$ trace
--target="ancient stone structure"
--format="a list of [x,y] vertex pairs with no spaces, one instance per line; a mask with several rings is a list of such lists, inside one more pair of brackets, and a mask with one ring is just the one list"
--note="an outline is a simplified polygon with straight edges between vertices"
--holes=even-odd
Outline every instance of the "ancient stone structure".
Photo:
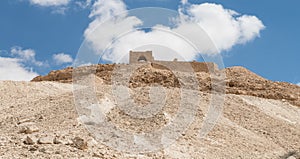
[[146,52],[138,51],[139,52],[130,51],[129,57],[130,55],[129,62],[130,64],[134,63],[145,62],[154,62],[154,59],[152,55],[152,51],[144,51]]
[[192,71],[201,72],[207,72],[207,73],[211,72],[211,73],[218,69],[218,67],[215,63],[209,62],[193,62],[179,61],[176,59],[175,59],[172,61],[163,61],[155,60],[152,54],[152,51],[130,51],[129,56],[129,64],[134,64],[143,63],[147,62],[152,64],[151,65],[157,68],[167,68],[174,71],[188,72]]

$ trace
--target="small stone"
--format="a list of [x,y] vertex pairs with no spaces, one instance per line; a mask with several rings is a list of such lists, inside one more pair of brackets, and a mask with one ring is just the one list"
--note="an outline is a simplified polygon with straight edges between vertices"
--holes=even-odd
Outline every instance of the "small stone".
[[292,156],[290,156],[286,159],[296,159],[296,157]]
[[38,151],[45,153],[46,151],[46,149],[44,148],[42,148]]
[[74,147],[79,149],[82,150],[87,149],[88,148],[87,143],[88,142],[84,141],[85,140],[79,137],[75,137],[72,141],[73,141],[72,147],[73,145]]
[[56,144],[61,144],[63,142],[57,138],[59,137],[55,137],[53,140],[53,143]]
[[93,153],[92,157],[99,158],[104,158],[104,154],[100,153],[100,154]]
[[26,119],[22,119],[17,122],[17,124],[28,123],[26,122],[31,122],[35,119],[33,118],[24,118]]
[[37,126],[33,125],[29,125],[21,127],[21,130],[20,128],[19,133],[31,134],[35,132],[38,132],[39,130],[39,128]]
[[67,145],[72,145],[73,143],[73,141],[69,139],[65,139],[67,140],[62,140],[62,144]]
[[23,143],[29,145],[33,145],[34,143],[33,139],[28,136],[24,139]]
[[31,148],[30,146],[29,151],[37,151],[38,147],[34,146],[32,147]]
[[53,142],[53,138],[52,138],[48,136],[44,137],[39,138],[38,142],[37,140],[38,144],[52,144]]
[[93,137],[92,139],[88,141],[88,145],[93,147],[99,144],[98,143]]
[[290,94],[289,97],[291,99],[296,99],[295,96]]

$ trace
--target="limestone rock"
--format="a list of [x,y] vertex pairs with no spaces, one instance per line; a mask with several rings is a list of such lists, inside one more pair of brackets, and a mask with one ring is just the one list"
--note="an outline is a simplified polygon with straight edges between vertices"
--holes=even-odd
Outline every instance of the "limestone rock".
[[52,144],[54,139],[53,138],[49,136],[47,136],[39,138],[37,142],[39,143],[37,144]]
[[21,119],[16,123],[20,125],[21,124],[30,122],[34,121],[34,120],[33,116],[32,118],[27,118]]
[[33,139],[28,136],[24,139],[23,143],[29,145],[33,145],[34,143]]
[[19,133],[31,134],[35,132],[38,132],[39,130],[39,128],[35,125],[28,125],[26,126],[21,126],[21,129],[20,127]]
[[77,148],[81,150],[87,149],[88,148],[87,143],[85,140],[79,137],[76,137],[72,140],[73,142],[72,146]]
[[53,140],[53,143],[56,144],[61,144],[63,142],[57,137],[56,136]]
[[31,147],[30,146],[29,151],[37,151],[38,147],[38,145],[35,145]]

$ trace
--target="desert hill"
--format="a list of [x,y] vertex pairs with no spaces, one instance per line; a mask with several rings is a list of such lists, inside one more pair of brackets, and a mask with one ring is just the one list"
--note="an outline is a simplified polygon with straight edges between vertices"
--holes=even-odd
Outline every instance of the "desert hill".
[[[208,112],[212,94],[212,82],[216,77],[211,75],[207,72],[196,69],[194,64],[195,76],[200,87],[191,87],[186,83],[181,83],[177,76],[171,71],[165,68],[149,64],[141,66],[130,76],[127,87],[131,90],[135,102],[142,104],[149,102],[147,91],[150,86],[160,85],[164,87],[167,95],[165,107],[153,117],[137,119],[129,116],[117,107],[111,92],[114,83],[120,81],[111,81],[112,77],[122,77],[113,70],[117,68],[130,67],[129,65],[113,64],[100,65],[102,64],[80,68],[84,75],[95,79],[95,90],[99,104],[111,106],[106,112],[106,119],[121,129],[136,134],[154,131],[165,126],[175,117],[178,110],[178,99],[180,99],[180,88],[185,84],[189,94],[199,94],[199,102],[193,121],[176,142],[155,152],[135,154],[117,151],[94,139],[94,135],[88,131],[82,122],[82,116],[76,112],[72,80],[73,68],[67,68],[62,70],[52,71],[47,75],[34,78],[31,82],[0,81],[0,158],[129,158],[140,158],[144,159],[157,158],[209,158],[213,159],[218,158],[300,158],[300,87],[292,84],[281,82],[275,82],[265,79],[242,67],[234,67],[212,72],[217,76],[222,71],[226,73],[226,78],[223,84],[227,87],[222,113],[213,127],[204,138],[199,138],[198,134],[202,127]],[[194,82],[189,73],[183,73],[185,80]],[[88,70],[94,70],[95,76],[90,76]],[[118,136],[112,136],[111,139],[118,138]],[[189,100],[194,101],[192,95]]]
[[[225,71],[226,81],[226,93],[230,94],[247,95],[264,98],[271,99],[282,100],[286,100],[291,103],[295,105],[300,106],[300,87],[296,85],[285,82],[276,82],[265,79],[248,70],[245,68],[238,66],[229,68],[220,71]],[[142,86],[149,85],[153,83],[157,83],[166,87],[180,87],[180,84],[176,78],[171,71],[167,69],[163,70],[152,65],[147,65],[137,70],[133,77],[129,81],[132,87],[137,87]],[[31,81],[56,81],[64,83],[72,83],[72,76],[73,68],[69,67],[63,70],[51,71],[47,76],[38,76]],[[106,84],[111,84],[111,75],[113,71],[117,64],[100,64],[98,65],[90,66],[93,68],[87,68],[94,71],[95,75],[102,79]],[[200,91],[208,91],[212,90],[210,72],[202,72],[201,69],[197,69],[197,65],[192,65],[199,83]]]

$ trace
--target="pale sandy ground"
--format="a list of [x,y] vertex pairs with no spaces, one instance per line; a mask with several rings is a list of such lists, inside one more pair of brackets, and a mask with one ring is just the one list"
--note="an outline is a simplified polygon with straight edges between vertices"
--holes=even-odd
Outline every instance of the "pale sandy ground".
[[[289,157],[285,154],[294,154],[294,158],[300,157],[297,153],[300,151],[300,108],[287,103],[288,102],[241,95],[226,95],[225,103],[222,114],[215,126],[205,138],[200,139],[197,135],[202,126],[205,115],[208,109],[207,104],[210,100],[210,94],[200,93],[201,97],[201,101],[198,108],[197,116],[184,135],[171,146],[156,152],[143,154],[138,154],[121,153],[110,148],[93,139],[93,134],[88,132],[78,119],[78,115],[74,103],[72,88],[72,84],[65,84],[53,82],[20,82],[0,81],[0,158],[95,158],[187,158],[209,158],[213,159],[218,158],[278,158]],[[112,107],[107,114],[118,127],[130,131],[142,131],[152,125],[151,120],[159,123],[155,125],[162,126],[171,117],[167,116],[159,116],[158,119],[151,119],[150,122],[145,122],[140,126],[138,122],[132,126],[126,121],[136,122],[120,113]],[[97,89],[97,93],[100,103],[104,99],[109,100],[111,96],[109,92],[110,86],[98,84]],[[87,147],[80,148],[74,144],[74,137],[79,137],[87,142]],[[170,100],[175,99],[178,90],[175,89],[166,91],[171,93]],[[33,145],[23,144],[27,136],[33,140]],[[34,131],[25,133],[21,131],[24,127]],[[174,108],[166,109],[170,114],[177,109]],[[52,142],[55,137],[59,141],[56,145]],[[41,144],[36,141],[40,139],[45,142]]]

